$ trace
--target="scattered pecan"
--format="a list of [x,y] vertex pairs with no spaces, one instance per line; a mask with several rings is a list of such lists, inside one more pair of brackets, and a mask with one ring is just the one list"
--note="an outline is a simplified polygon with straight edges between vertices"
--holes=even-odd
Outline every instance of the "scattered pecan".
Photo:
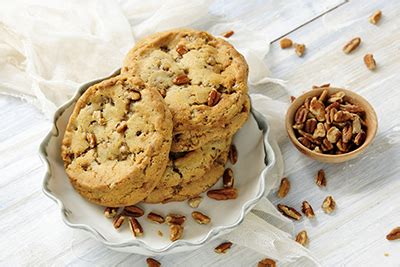
[[175,241],[181,238],[183,234],[183,226],[182,226],[178,224],[171,224],[169,228],[170,228],[170,239],[171,241]]
[[216,89],[212,89],[209,93],[207,101],[208,106],[210,106],[211,107],[216,105],[220,101],[221,95]]
[[231,37],[234,33],[235,32],[231,30],[223,34],[223,37],[227,38]]
[[329,214],[333,212],[334,211],[336,207],[336,203],[332,196],[327,196],[323,202],[321,206],[325,213]]
[[383,13],[379,10],[375,11],[369,18],[369,22],[375,25],[380,21],[382,14]]
[[313,84],[312,89],[318,89],[323,88],[330,87],[330,83],[325,83],[327,84],[318,85],[320,86],[316,85],[314,85]]
[[293,103],[296,99],[296,97],[292,96],[290,96],[290,101]]
[[280,46],[283,50],[284,49],[292,47],[293,43],[291,39],[288,38],[284,38],[280,40]]
[[395,227],[397,228],[392,229],[386,237],[388,241],[389,239],[390,241],[400,239],[400,227]]
[[211,219],[209,217],[202,213],[197,211],[195,211],[191,213],[192,217],[197,223],[202,224],[206,224],[210,223]]
[[325,108],[324,104],[315,97],[313,97],[310,103],[310,112],[315,116],[318,121],[325,121]]
[[233,187],[234,183],[234,179],[233,172],[231,168],[226,168],[223,174],[223,184],[224,188],[229,188]]
[[346,44],[343,48],[344,53],[347,54],[351,53],[353,51],[360,45],[361,41],[362,40],[358,37],[354,38]]
[[115,216],[113,221],[113,225],[115,229],[119,229],[121,227],[125,220],[125,217],[123,215],[119,214],[120,215]]
[[304,55],[305,49],[305,45],[303,44],[294,44],[295,52],[299,57],[302,57]]
[[323,169],[320,169],[317,174],[315,178],[315,183],[320,187],[325,187],[327,183],[326,180],[326,178],[325,173]]
[[160,224],[164,223],[165,221],[164,217],[156,213],[152,212],[151,212],[147,215],[147,219],[153,222]]
[[229,159],[232,164],[235,164],[237,162],[238,158],[238,152],[235,145],[232,144],[230,147],[229,152]]
[[188,52],[187,48],[185,47],[187,46],[185,46],[181,44],[182,45],[178,45],[176,48],[176,52],[181,56],[182,56]]
[[91,133],[87,133],[86,138],[87,142],[88,140],[89,146],[90,148],[94,148],[97,144],[96,138],[95,134]]
[[300,220],[302,216],[298,211],[293,208],[282,204],[278,204],[278,210],[285,216],[292,219],[296,220]]
[[285,177],[281,179],[281,181],[279,189],[277,195],[280,198],[284,198],[288,193],[290,189],[290,183],[287,177]]
[[198,208],[202,200],[202,197],[195,197],[188,200],[188,202],[189,206],[193,208]]
[[183,225],[186,220],[186,217],[183,215],[174,214],[170,214],[166,216],[165,221],[166,221],[168,225]]
[[129,225],[132,232],[135,237],[138,237],[143,236],[143,229],[139,222],[136,218],[132,217],[129,217]]
[[173,83],[176,85],[183,85],[189,83],[190,79],[189,78],[186,74],[184,74],[177,76],[173,81]]
[[104,216],[107,218],[113,218],[117,215],[118,209],[119,208],[110,207],[106,207],[104,211]]
[[235,188],[225,188],[223,189],[219,189],[211,190],[207,192],[207,196],[215,200],[223,200],[236,199],[238,194],[237,189]]
[[369,70],[373,70],[376,69],[376,62],[372,54],[366,54],[364,57],[364,62],[367,67]]
[[316,119],[312,118],[310,119],[308,119],[305,123],[304,127],[304,131],[311,134],[315,131],[317,127],[317,123],[318,123]]
[[315,216],[315,214],[312,207],[307,201],[303,201],[302,204],[302,211],[306,216],[306,217],[310,218],[314,218]]
[[303,231],[299,232],[296,236],[296,242],[297,242],[303,246],[306,246],[307,245],[309,241],[307,233],[304,229]]
[[260,261],[259,261],[257,266],[260,267],[276,267],[276,262],[274,260],[267,258],[264,259]]
[[232,242],[226,242],[222,243],[216,247],[215,247],[214,251],[219,254],[224,254],[231,248],[232,244]]
[[147,265],[149,267],[160,267],[161,265],[162,264],[158,261],[152,258],[148,258],[146,259]]
[[127,206],[124,208],[122,213],[127,216],[132,217],[140,217],[144,215],[144,211],[140,208],[134,205],[130,206]]

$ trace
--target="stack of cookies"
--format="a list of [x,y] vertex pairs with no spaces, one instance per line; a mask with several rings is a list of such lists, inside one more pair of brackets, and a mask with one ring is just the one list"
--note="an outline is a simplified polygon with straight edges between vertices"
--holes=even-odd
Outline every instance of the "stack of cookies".
[[250,107],[247,84],[248,67],[243,57],[228,42],[201,31],[182,29],[151,35],[138,42],[125,58],[120,75],[91,86],[78,100],[67,126],[61,148],[66,172],[76,190],[86,199],[101,206],[114,207],[128,206],[143,201],[149,203],[163,203],[171,201],[180,201],[195,197],[212,187],[223,174],[233,136],[248,118]]

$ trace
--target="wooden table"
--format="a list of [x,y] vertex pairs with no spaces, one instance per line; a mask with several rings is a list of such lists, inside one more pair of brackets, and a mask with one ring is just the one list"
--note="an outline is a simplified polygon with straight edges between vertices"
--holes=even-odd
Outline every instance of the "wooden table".
[[[308,0],[298,9],[294,7],[288,8],[279,13],[265,13],[265,17],[257,20],[248,13],[249,18],[261,29],[272,21],[283,26],[270,33],[276,38],[287,35],[295,41],[307,45],[306,54],[301,58],[297,57],[292,50],[280,50],[278,41],[274,41],[266,60],[271,70],[271,77],[287,80],[286,88],[270,83],[253,89],[288,104],[290,95],[298,95],[312,86],[329,82],[335,86],[348,88],[362,94],[375,108],[379,118],[379,131],[374,143],[362,157],[347,163],[335,165],[321,164],[300,156],[283,133],[280,143],[285,162],[286,174],[292,182],[292,190],[283,202],[298,207],[305,198],[317,208],[317,222],[311,224],[307,219],[295,225],[297,231],[307,229],[311,241],[309,248],[324,266],[400,266],[400,242],[390,242],[385,239],[387,232],[400,224],[400,103],[400,74],[400,2],[395,0],[377,1],[333,1],[329,8]],[[25,265],[78,266],[145,266],[145,257],[114,252],[102,246],[85,233],[72,230],[62,223],[57,206],[42,194],[41,187],[44,168],[37,154],[38,144],[51,125],[33,106],[10,97],[0,97],[0,174],[0,252],[0,265],[9,266]],[[255,266],[258,261],[265,256],[246,248],[234,246],[227,255],[217,255],[212,251],[218,242],[212,242],[201,249],[188,253],[158,257],[164,266]],[[338,211],[333,215],[324,215],[318,207],[327,194],[334,195],[338,204]],[[329,185],[325,191],[317,189],[313,182],[314,173],[321,168],[325,169]],[[361,47],[350,55],[345,55],[341,49],[346,42],[359,35],[363,41]],[[376,71],[368,71],[363,62],[363,56],[367,53],[374,53],[378,67]],[[368,23],[368,16],[380,8],[384,14],[381,22],[376,26]],[[231,10],[238,9],[239,2],[221,2]],[[269,197],[275,204],[279,202],[273,194]]]

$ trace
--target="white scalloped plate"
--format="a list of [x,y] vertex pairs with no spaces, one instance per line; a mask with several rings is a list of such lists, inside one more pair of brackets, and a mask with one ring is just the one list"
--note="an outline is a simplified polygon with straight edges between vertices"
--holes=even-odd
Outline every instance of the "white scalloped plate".
[[[264,194],[265,188],[265,179],[275,163],[275,154],[269,143],[269,128],[264,116],[253,110],[252,115],[245,124],[234,137],[234,142],[237,147],[239,156],[236,164],[232,166],[227,165],[233,169],[235,178],[235,186],[239,191],[239,196],[236,200],[220,201],[211,200],[203,194],[204,198],[198,210],[211,217],[212,221],[209,225],[199,225],[191,217],[191,213],[194,209],[190,208],[187,202],[179,202],[164,204],[139,204],[147,213],[152,211],[165,215],[169,213],[177,213],[187,215],[183,239],[173,242],[169,241],[169,233],[167,225],[157,225],[147,221],[145,217],[139,218],[144,230],[144,237],[135,239],[126,224],[117,232],[113,227],[110,220],[104,217],[102,207],[90,203],[84,199],[73,189],[65,172],[60,154],[60,146],[67,122],[77,100],[84,91],[93,84],[104,79],[101,79],[82,85],[74,97],[55,112],[53,127],[40,146],[40,156],[48,168],[44,178],[43,187],[44,193],[56,202],[60,208],[63,221],[70,227],[90,232],[97,240],[113,250],[149,255],[173,253],[196,249],[207,242],[236,228],[243,220],[246,215]],[[213,187],[218,188],[222,186],[220,181]],[[161,238],[158,233],[158,229],[164,234]],[[116,71],[111,76],[117,75],[120,71]]]

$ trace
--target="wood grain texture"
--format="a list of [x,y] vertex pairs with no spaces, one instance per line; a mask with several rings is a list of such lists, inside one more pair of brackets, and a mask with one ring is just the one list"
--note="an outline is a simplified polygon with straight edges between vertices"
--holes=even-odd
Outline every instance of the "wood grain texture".
[[[400,92],[398,88],[400,77],[398,73],[400,66],[399,42],[400,38],[400,2],[395,0],[377,1],[356,0],[349,2],[292,32],[289,36],[294,41],[306,44],[306,54],[299,59],[292,50],[280,50],[278,41],[272,44],[271,51],[266,60],[271,70],[271,77],[287,80],[287,89],[270,84],[254,90],[288,103],[290,94],[296,96],[309,89],[312,85],[330,82],[336,86],[351,89],[362,95],[371,102],[378,114],[379,126],[377,137],[361,158],[339,165],[322,164],[302,156],[283,134],[280,143],[285,160],[286,172],[293,188],[283,202],[299,209],[303,200],[309,201],[316,213],[316,221],[305,219],[295,224],[297,232],[306,228],[310,239],[309,249],[320,259],[322,266],[400,266],[400,242],[388,242],[384,237],[392,228],[400,224],[400,182],[398,175],[400,168],[400,123],[399,110]],[[58,207],[42,193],[41,187],[44,168],[37,154],[39,143],[51,124],[30,105],[9,97],[0,97],[0,132],[0,229],[0,266],[145,266],[146,257],[115,252],[104,247],[85,233],[68,228],[61,220]],[[254,266],[264,256],[249,249],[235,246],[224,256],[212,252],[219,241],[215,241],[193,252],[156,258],[165,266]],[[327,8],[312,1],[306,1],[299,7],[284,6],[281,1],[274,1],[282,11],[268,9],[270,4],[263,4],[270,13],[264,14],[267,19],[253,17],[247,14],[255,28],[264,28],[268,33],[269,21],[274,20],[271,31],[275,37],[285,34],[324,12]],[[320,208],[322,201],[329,194],[334,195],[339,209],[332,215],[325,215]],[[345,55],[342,51],[343,44],[355,36],[361,36],[362,44],[353,54]],[[320,167],[326,171],[328,183],[327,190],[320,190],[314,183],[314,176]],[[365,67],[362,57],[367,53],[373,53],[378,66],[373,73]],[[369,24],[368,18],[377,8],[383,11],[382,20],[376,25]],[[305,19],[292,23],[294,17],[303,11],[308,13]],[[240,6],[236,8],[235,1],[229,1],[229,7],[240,10]],[[273,194],[269,197],[277,204],[281,202]]]

